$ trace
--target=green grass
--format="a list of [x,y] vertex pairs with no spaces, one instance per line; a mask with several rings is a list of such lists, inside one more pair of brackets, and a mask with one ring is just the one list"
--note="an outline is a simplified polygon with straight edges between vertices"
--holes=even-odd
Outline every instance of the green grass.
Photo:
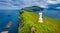
[[59,20],[56,20],[52,18],[47,17],[43,17],[43,23],[39,23],[38,21],[39,15],[32,13],[34,12],[30,12],[23,10],[21,11],[23,12],[20,16],[20,20],[21,26],[20,24],[19,31],[17,32],[22,33],[31,33],[31,27],[34,26],[35,28],[34,33],[60,33],[59,31],[60,29],[60,24],[59,26],[60,22]]

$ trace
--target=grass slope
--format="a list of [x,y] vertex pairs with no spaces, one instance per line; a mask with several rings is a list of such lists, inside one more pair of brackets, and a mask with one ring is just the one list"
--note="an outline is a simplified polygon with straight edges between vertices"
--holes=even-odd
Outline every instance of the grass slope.
[[31,13],[33,12],[24,11],[23,9],[22,13],[23,12],[20,16],[20,20],[21,26],[20,24],[19,31],[17,32],[22,33],[31,33],[31,27],[34,26],[35,28],[34,33],[60,33],[59,31],[60,29],[60,24],[59,26],[60,22],[59,20],[51,19],[53,18],[43,17],[43,23],[39,23],[38,21],[39,15],[35,14]]

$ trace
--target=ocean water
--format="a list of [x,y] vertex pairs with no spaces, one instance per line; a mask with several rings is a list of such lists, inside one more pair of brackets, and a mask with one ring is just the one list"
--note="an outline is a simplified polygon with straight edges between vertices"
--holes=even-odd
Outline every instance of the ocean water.
[[[60,10],[44,10],[42,11],[43,15],[44,16],[45,16],[56,19],[56,20],[60,20]],[[38,11],[33,12],[37,14],[40,12]]]
[[8,28],[9,33],[17,33],[18,31],[18,22],[19,10],[0,10],[0,33],[1,33],[1,32],[6,30],[4,27],[10,22],[8,21],[12,21],[12,24],[10,28]]
[[[0,10],[0,32],[4,31],[6,29],[4,27],[10,22],[8,21],[12,21],[12,26],[9,28],[8,29],[9,33],[17,33],[18,31],[18,16],[20,15],[19,10]],[[55,18],[54,19],[60,20],[60,10],[44,10],[43,12],[43,16],[47,16],[51,18]],[[36,11],[34,12],[38,14],[40,12]]]
[[46,16],[52,18],[59,20],[60,20],[60,10],[44,10],[43,12],[43,16]]

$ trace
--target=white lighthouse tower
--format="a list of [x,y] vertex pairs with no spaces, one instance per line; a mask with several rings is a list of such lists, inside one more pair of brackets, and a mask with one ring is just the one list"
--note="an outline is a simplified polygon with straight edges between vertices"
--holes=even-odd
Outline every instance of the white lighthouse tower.
[[39,14],[39,18],[38,22],[43,23],[42,12],[40,9]]

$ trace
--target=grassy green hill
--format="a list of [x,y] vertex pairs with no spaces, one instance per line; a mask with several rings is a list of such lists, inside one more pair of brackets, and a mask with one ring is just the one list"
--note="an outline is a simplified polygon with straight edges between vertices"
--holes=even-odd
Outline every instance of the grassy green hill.
[[31,33],[31,29],[34,25],[35,31],[34,29],[34,33],[60,33],[59,31],[60,29],[60,24],[59,26],[60,22],[59,20],[56,20],[52,18],[47,17],[43,17],[43,23],[39,23],[38,21],[39,15],[32,13],[34,12],[30,12],[23,10],[22,9],[20,17],[20,21],[21,25],[20,24],[19,31],[17,32],[22,33]]

